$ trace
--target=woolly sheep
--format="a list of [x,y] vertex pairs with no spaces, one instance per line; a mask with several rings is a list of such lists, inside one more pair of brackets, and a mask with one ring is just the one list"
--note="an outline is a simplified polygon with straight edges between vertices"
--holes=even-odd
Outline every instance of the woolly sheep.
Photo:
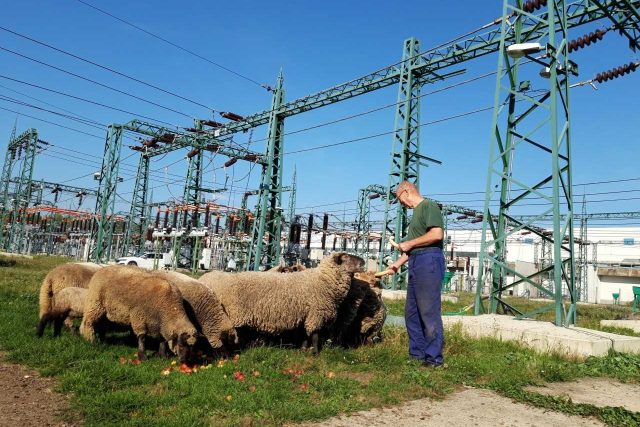
[[47,324],[53,323],[54,327],[54,336],[59,336],[63,322],[74,332],[73,325],[73,319],[82,318],[83,315],[85,302],[88,291],[87,289],[76,287],[69,287],[61,290],[52,297],[49,306],[49,312],[42,314],[38,327],[38,335],[42,336]]
[[307,269],[304,265],[300,264],[293,264],[295,265],[288,266],[284,266],[280,265],[276,267],[274,267],[266,271],[269,272],[288,273],[295,272],[304,271]]
[[[88,288],[89,282],[92,277],[102,266],[91,263],[67,263],[56,267],[47,274],[41,285],[39,296],[39,322],[37,330],[38,336],[42,335],[49,321],[45,316],[52,311],[52,303],[57,293],[66,288],[72,287],[81,288]],[[54,323],[54,337],[59,335],[61,325]],[[68,326],[72,326],[72,322],[65,320],[64,324]]]
[[216,293],[236,328],[248,327],[260,333],[274,335],[304,327],[307,338],[311,340],[313,352],[318,353],[319,332],[323,329],[331,326],[336,319],[338,307],[349,291],[353,273],[362,270],[364,262],[361,258],[347,253],[335,253],[325,258],[317,268],[286,274],[267,272],[243,272],[234,274],[214,272],[203,275],[200,280]]
[[228,345],[237,343],[237,335],[232,323],[214,292],[200,282],[184,274],[172,271],[157,271],[152,273],[163,278],[177,286],[183,298],[183,303],[185,310],[191,321],[198,331],[203,334],[212,348],[225,350]]
[[369,343],[381,338],[381,333],[386,317],[387,311],[382,298],[382,294],[379,279],[371,272],[365,272],[363,273],[357,273],[354,281],[358,283],[365,291],[364,297],[358,308],[357,314],[355,318],[344,335],[343,345],[352,346],[357,346],[364,343]]
[[[174,351],[183,362],[187,359],[190,349],[196,342],[198,332],[188,318],[183,307],[183,298],[177,287],[167,280],[136,267],[120,266],[108,266],[97,272],[91,279],[82,322],[80,328],[81,335],[91,342],[95,342],[96,332],[104,334],[104,322],[107,320],[120,325],[130,325],[138,340],[138,358],[145,361],[145,338],[149,336],[157,338],[162,337],[164,341],[174,343]],[[162,346],[161,353],[165,353]]]

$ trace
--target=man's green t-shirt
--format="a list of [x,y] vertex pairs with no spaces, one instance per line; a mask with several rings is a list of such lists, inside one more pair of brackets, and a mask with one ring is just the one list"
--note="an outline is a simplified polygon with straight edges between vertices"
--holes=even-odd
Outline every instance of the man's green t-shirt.
[[[444,228],[443,219],[441,211],[437,204],[431,200],[425,199],[413,209],[413,215],[409,224],[406,238],[402,241],[408,241],[424,235],[429,229],[435,227]],[[437,247],[442,248],[443,246],[442,240],[423,247]]]

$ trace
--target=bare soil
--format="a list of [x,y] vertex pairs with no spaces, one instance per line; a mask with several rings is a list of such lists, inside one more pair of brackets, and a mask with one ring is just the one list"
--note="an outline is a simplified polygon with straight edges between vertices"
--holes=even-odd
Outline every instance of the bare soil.
[[3,354],[0,354],[0,426],[67,426],[71,425],[61,421],[60,412],[69,406],[68,397],[53,391],[56,384],[53,379],[40,377],[36,372],[30,371],[19,365],[4,362]]
[[601,422],[592,418],[587,418],[549,411],[519,403],[488,390],[468,388],[462,391],[457,392],[440,401],[425,399],[408,402],[398,407],[375,409],[337,417],[315,424],[305,424],[305,426],[332,427],[387,426],[391,425],[407,427],[444,426],[472,426],[555,427],[559,425],[567,425],[579,427],[585,426],[604,426]]
[[551,395],[569,397],[575,403],[580,403],[591,404],[595,406],[602,407],[608,406],[613,407],[623,407],[628,410],[636,412],[640,412],[640,385],[636,384],[627,384],[604,378],[584,378],[574,382],[556,383],[550,383],[540,387],[528,387],[526,390],[546,395]]

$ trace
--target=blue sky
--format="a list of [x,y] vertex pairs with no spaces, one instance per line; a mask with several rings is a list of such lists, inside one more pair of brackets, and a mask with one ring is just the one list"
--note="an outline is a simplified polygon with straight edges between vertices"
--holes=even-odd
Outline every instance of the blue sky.
[[[86,0],[95,5],[261,83],[274,84],[280,68],[285,74],[286,100],[291,100],[369,73],[400,60],[403,40],[414,35],[424,50],[454,38],[495,19],[501,14],[501,1],[458,2],[459,8],[450,8],[450,2],[407,2],[402,8],[394,2],[229,2],[109,1]],[[218,110],[245,115],[270,108],[270,94],[256,85],[172,47],[104,15],[75,0],[41,1],[25,0],[4,5],[1,26],[110,67]],[[640,156],[637,127],[640,72],[601,85],[597,92],[586,86],[572,90],[573,171],[575,184],[627,179],[623,182],[575,186],[575,194],[587,193],[589,212],[640,211]],[[0,30],[0,46],[68,70],[184,113],[186,117],[105,89],[0,50],[0,74],[89,99],[180,126],[190,126],[190,117],[211,117],[208,110],[67,57]],[[387,184],[392,136],[387,135],[333,148],[285,156],[284,183],[290,182],[293,168],[297,167],[299,212],[331,212],[352,217],[358,190],[370,184]],[[481,209],[486,178],[491,111],[421,127],[422,154],[441,160],[444,164],[422,169],[421,191],[443,201]],[[37,158],[35,178],[90,187],[97,185],[88,175],[98,169],[104,143],[105,131],[4,100],[0,106],[91,134],[91,136],[20,115],[17,131],[36,126],[41,138],[55,145]],[[387,108],[374,113],[285,137],[285,152],[392,131],[394,124],[394,108]],[[494,76],[422,98],[421,123],[492,106],[495,87]],[[127,122],[135,116],[92,105],[0,78],[0,95],[57,111],[59,107],[104,124]],[[287,119],[284,130],[291,132],[394,103],[398,94],[396,86]],[[240,162],[227,169],[221,168],[226,159],[221,156],[206,160],[205,184],[215,188],[233,183],[232,191],[220,196],[219,203],[240,205],[240,193],[257,186],[260,171]],[[617,34],[609,34],[603,41],[571,57],[580,65],[580,80],[638,58]],[[179,180],[186,170],[185,149],[154,161],[153,190],[154,202],[182,196],[182,181],[169,186],[165,182]],[[423,94],[496,70],[497,55],[490,55],[451,69],[466,69],[465,74],[445,82],[423,87]],[[125,146],[123,175],[118,210],[126,210],[138,157]],[[3,153],[17,114],[0,109],[0,138]],[[263,152],[266,127],[253,131],[251,149]],[[539,172],[539,163],[525,161],[517,165],[524,174]],[[571,35],[575,38],[603,24],[576,29]],[[238,134],[235,142],[246,144],[250,134]]]

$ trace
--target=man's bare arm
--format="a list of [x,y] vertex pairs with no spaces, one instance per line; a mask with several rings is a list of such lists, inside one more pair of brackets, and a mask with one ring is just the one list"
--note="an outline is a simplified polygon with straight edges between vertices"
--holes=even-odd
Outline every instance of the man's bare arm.
[[398,244],[400,250],[405,254],[415,248],[423,247],[428,246],[439,241],[443,240],[444,236],[443,228],[438,227],[433,227],[424,234],[414,239],[404,242]]

